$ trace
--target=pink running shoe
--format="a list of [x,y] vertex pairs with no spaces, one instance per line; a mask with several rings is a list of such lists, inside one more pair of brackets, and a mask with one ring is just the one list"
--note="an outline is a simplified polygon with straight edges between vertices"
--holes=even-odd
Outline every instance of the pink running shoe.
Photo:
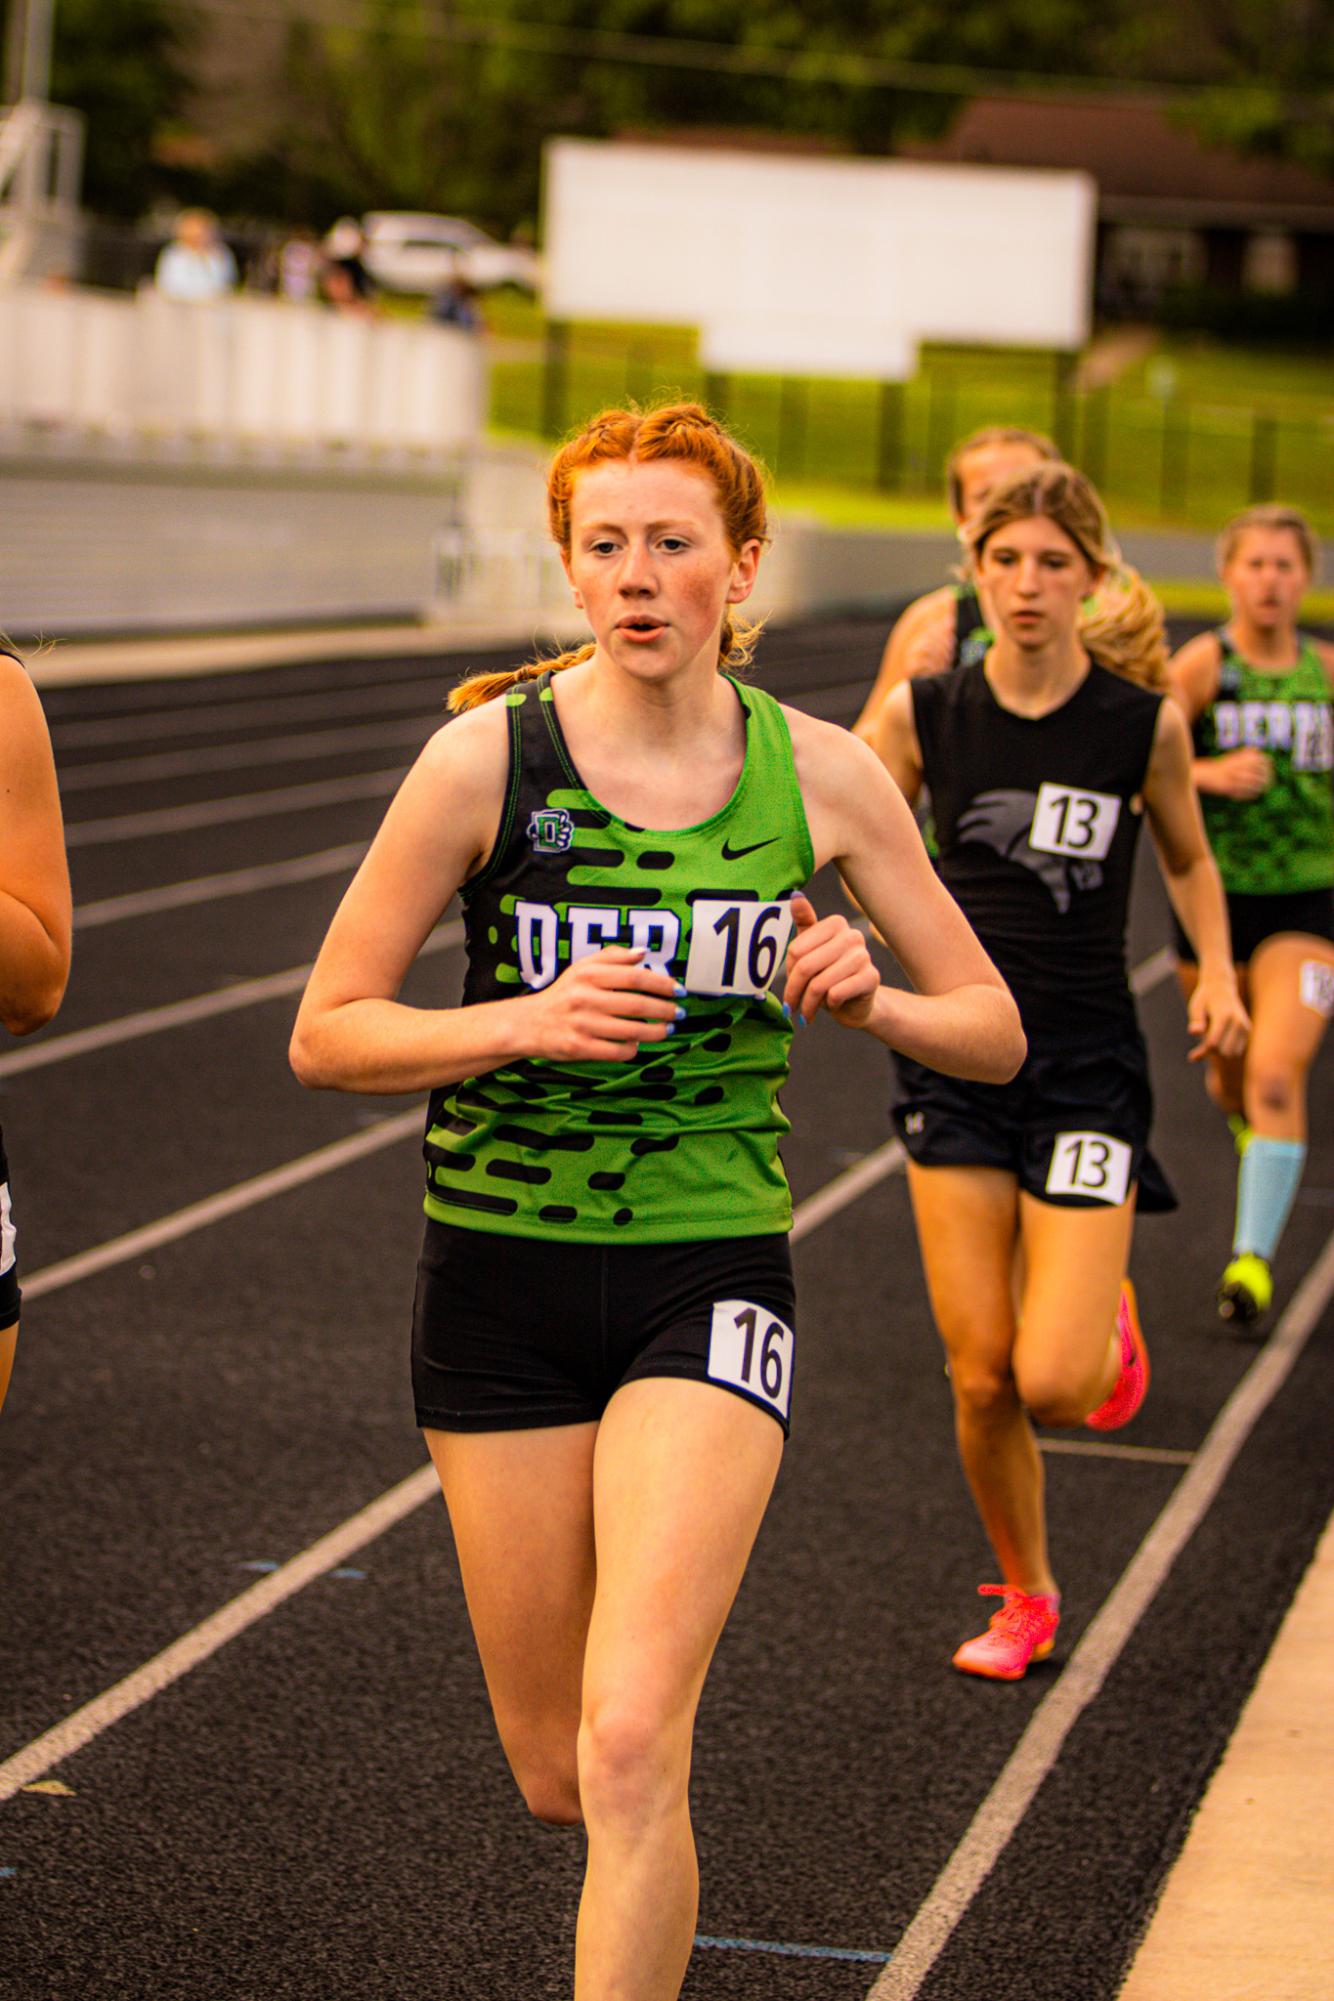
[[1117,1315],[1117,1327],[1121,1348],[1120,1374],[1109,1398],[1085,1417],[1084,1426],[1099,1431],[1111,1431],[1121,1428],[1135,1416],[1143,1403],[1149,1384],[1150,1371],[1146,1343],[1139,1323],[1135,1293],[1131,1282],[1127,1277],[1122,1283]]
[[1060,1593],[1027,1594],[1013,1586],[985,1584],[978,1588],[981,1595],[1000,1595],[1005,1603],[992,1617],[986,1632],[962,1644],[953,1656],[952,1664],[962,1671],[990,1678],[1012,1680],[1021,1679],[1031,1661],[1044,1659],[1052,1652],[1060,1615]]

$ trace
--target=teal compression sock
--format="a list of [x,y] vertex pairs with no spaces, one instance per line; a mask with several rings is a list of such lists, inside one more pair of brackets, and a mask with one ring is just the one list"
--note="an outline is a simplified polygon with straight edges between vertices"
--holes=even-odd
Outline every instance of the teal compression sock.
[[1239,1166],[1234,1256],[1249,1252],[1271,1263],[1288,1219],[1302,1175],[1307,1150],[1304,1142],[1252,1136]]

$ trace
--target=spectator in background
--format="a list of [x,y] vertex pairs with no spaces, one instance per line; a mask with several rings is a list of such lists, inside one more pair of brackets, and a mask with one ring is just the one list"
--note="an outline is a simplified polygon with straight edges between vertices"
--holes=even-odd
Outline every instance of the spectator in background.
[[369,314],[374,310],[375,286],[363,258],[365,239],[360,224],[350,217],[343,217],[336,222],[323,239],[322,291],[326,300],[340,310]]
[[435,323],[452,326],[468,332],[479,332],[484,325],[477,289],[464,277],[456,276],[441,286],[431,298],[428,308],[428,317]]
[[153,280],[158,291],[171,299],[195,301],[216,299],[229,293],[237,283],[237,268],[234,256],[220,234],[216,217],[204,209],[186,209],[176,219],[173,240],[159,253]]
[[324,259],[311,231],[297,228],[281,244],[277,257],[277,290],[280,296],[290,301],[304,303],[315,300],[319,293]]

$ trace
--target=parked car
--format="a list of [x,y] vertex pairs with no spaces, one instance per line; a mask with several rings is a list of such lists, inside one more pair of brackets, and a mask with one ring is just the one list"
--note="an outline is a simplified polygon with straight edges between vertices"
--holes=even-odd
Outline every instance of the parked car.
[[363,262],[377,284],[387,291],[430,295],[453,280],[462,279],[480,291],[510,284],[531,292],[539,285],[539,259],[528,247],[501,243],[465,219],[425,213],[376,210],[361,218],[364,235]]

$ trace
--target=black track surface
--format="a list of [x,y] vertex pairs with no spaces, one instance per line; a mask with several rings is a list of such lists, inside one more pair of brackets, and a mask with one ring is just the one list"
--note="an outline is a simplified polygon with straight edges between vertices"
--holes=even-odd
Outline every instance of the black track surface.
[[[567,1994],[582,1844],[526,1818],[494,1739],[440,1505],[433,1501],[273,1613],[51,1772],[71,1793],[21,1793],[0,1807],[0,1990],[17,2000],[530,2001]],[[703,1698],[693,1787],[706,1936],[888,1954],[914,1915],[1029,1720],[1181,1477],[1181,1465],[1084,1455],[1047,1459],[1054,1549],[1067,1607],[1057,1656],[1013,1687],[953,1675],[949,1653],[986,1615],[972,1591],[992,1566],[963,1488],[902,1182],[889,1179],[800,1243],[801,1355],[794,1434],[773,1507]],[[406,1330],[419,1225],[417,1149],[411,1140],[29,1304],[0,1441],[0,1763],[253,1583],[252,1564],[284,1562],[423,1463],[407,1390]],[[921,1990],[929,2001],[1108,2001],[1334,1500],[1329,1312]],[[26,1274],[353,1132],[402,1105],[303,1094],[285,1067],[294,995],[0,1080]],[[47,698],[72,824],[378,771],[407,761],[467,660],[339,662],[203,680],[52,691]],[[1233,1167],[1227,1137],[1184,1058],[1183,1010],[1169,982],[1142,1003],[1160,1101],[1158,1148],[1183,1197],[1178,1216],[1140,1225],[1134,1266],[1154,1356],[1154,1390],[1127,1443],[1193,1451],[1257,1351],[1216,1328],[1209,1299],[1229,1238]],[[343,872],[84,931],[66,1007],[46,1039],[312,958],[349,870]],[[202,828],[75,845],[78,903],[365,841],[382,811],[385,794]],[[795,1050],[788,1166],[800,1200],[887,1138],[885,1065],[875,1047],[822,1019]],[[881,625],[851,620],[770,633],[761,652],[766,686],[820,713],[849,721],[880,653]],[[870,1960],[700,1949],[686,1983],[688,2001],[859,2001],[879,1971]],[[1322,1247],[1334,1213],[1327,1070],[1316,1079],[1311,1164],[1281,1256],[1279,1310]],[[114,771],[121,760],[249,743],[267,747],[263,764],[150,778]],[[402,743],[270,762],[275,740],[406,722]],[[1164,942],[1164,898],[1147,868],[1134,917],[1135,962]],[[455,997],[461,958],[452,950],[417,967],[411,992]]]

